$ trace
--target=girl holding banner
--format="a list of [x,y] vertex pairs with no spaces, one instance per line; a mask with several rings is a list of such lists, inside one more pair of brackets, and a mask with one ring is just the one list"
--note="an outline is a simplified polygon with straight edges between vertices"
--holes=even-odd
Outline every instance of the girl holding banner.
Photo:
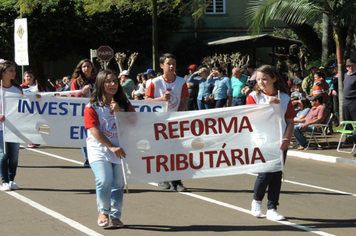
[[[88,91],[93,90],[96,79],[96,70],[94,66],[90,60],[88,59],[84,59],[79,62],[74,71],[72,77],[71,86],[70,90],[81,90]],[[87,148],[85,147],[81,147],[84,157],[85,161],[83,165],[85,167],[90,167],[88,160]]]
[[0,64],[0,70],[1,92],[1,107],[0,122],[2,122],[2,126],[0,128],[0,168],[2,181],[2,185],[1,190],[6,191],[15,190],[20,189],[14,181],[16,173],[18,163],[19,147],[20,143],[4,142],[3,128],[4,128],[5,115],[3,114],[4,106],[4,97],[8,94],[13,93],[18,94],[22,94],[22,90],[20,86],[14,81],[16,75],[15,64],[12,62],[4,60]]
[[114,112],[134,112],[134,108],[128,100],[119,82],[118,76],[115,72],[108,70],[104,70],[98,74],[94,89],[89,102],[84,111],[85,128],[89,130],[87,138],[88,159],[95,176],[97,203],[99,214],[97,224],[102,227],[109,226],[109,214],[113,227],[123,227],[124,225],[120,219],[123,202],[123,191],[125,183],[121,159],[126,155],[123,149],[119,146],[117,130]]
[[[285,85],[278,71],[275,67],[268,65],[263,65],[257,69],[257,84],[254,88],[255,91],[251,92],[247,99],[247,104],[255,104],[272,103],[281,104],[281,109],[283,113],[282,118],[282,129],[284,135],[279,148],[283,151],[284,162],[287,154],[287,148],[289,147],[294,127],[294,117],[296,116],[295,111],[288,94],[288,89]],[[266,215],[267,219],[275,221],[284,220],[285,218],[276,211],[279,199],[282,175],[282,171],[267,173],[259,173],[254,186],[254,195],[252,203],[252,215],[256,217],[262,217],[261,204],[268,186],[268,200],[267,207],[268,209]],[[279,91],[282,92],[279,97]]]

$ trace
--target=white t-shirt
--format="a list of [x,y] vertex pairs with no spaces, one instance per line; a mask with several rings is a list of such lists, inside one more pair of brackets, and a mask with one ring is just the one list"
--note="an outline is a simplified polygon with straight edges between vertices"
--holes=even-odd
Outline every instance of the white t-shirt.
[[[88,104],[85,109],[84,116],[85,125],[85,129],[99,126],[99,130],[108,138],[110,142],[116,146],[119,146],[118,137],[115,119],[114,113],[107,104],[102,107],[95,105]],[[116,164],[121,164],[121,159],[119,158],[105,146],[96,140],[88,129],[86,142],[87,144],[87,150],[89,163],[92,163],[96,161],[103,160]]]
[[[12,85],[13,86],[7,87],[3,87],[4,98],[5,97],[8,95],[15,94],[22,94],[22,91],[18,88]],[[2,103],[3,105],[2,99],[2,95],[0,91],[0,114],[2,114]],[[3,129],[2,125],[0,125],[0,131],[4,130]],[[1,89],[1,85],[0,87]],[[6,104],[5,105],[6,107]]]
[[178,111],[178,109],[180,105],[181,98],[188,98],[189,96],[188,88],[187,87],[186,82],[183,77],[176,76],[175,80],[171,81],[167,81],[163,76],[160,76],[153,79],[147,88],[146,92],[146,96],[152,97],[153,98],[162,97],[168,90],[170,93],[170,98],[168,107],[168,111]]
[[[285,133],[286,128],[286,124],[285,120],[288,119],[292,119],[296,116],[294,107],[293,106],[291,102],[290,98],[287,94],[282,92],[280,95],[280,102],[283,116],[282,117],[282,125],[283,133]],[[269,99],[271,97],[278,97],[278,93],[273,95],[267,94],[261,91],[259,95],[254,91],[249,94],[249,95],[247,99],[247,105],[250,104],[262,104],[266,103]]]

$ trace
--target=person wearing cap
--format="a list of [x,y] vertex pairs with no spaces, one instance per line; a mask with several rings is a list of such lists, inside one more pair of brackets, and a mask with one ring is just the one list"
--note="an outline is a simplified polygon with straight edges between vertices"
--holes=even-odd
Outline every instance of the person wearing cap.
[[133,89],[134,91],[135,84],[131,78],[130,77],[130,72],[127,70],[125,70],[120,73],[120,83],[128,99],[132,100],[132,96],[131,96]]
[[241,92],[242,90],[245,86],[245,84],[248,78],[248,76],[242,73],[239,69],[235,67],[232,71],[231,85],[233,92],[233,106],[238,106],[247,104],[246,103],[246,95]]
[[[343,120],[346,121],[356,121],[356,63],[354,59],[350,58],[346,60],[346,67],[347,73],[345,73],[343,82],[344,88],[343,93],[344,97],[343,104]],[[356,142],[356,134],[355,132],[352,136],[353,141]]]
[[315,67],[311,67],[309,71],[310,71],[310,74],[306,77],[304,79],[302,83],[302,88],[304,92],[308,95],[312,94],[312,91],[314,83],[314,75],[317,71],[318,69]]
[[[305,118],[305,122],[295,126],[294,128],[294,132],[293,133],[295,137],[297,142],[300,146],[296,149],[301,150],[305,150],[303,149],[307,147],[308,142],[306,138],[303,133],[304,132],[311,132],[313,128],[312,124],[326,124],[330,113],[326,107],[322,105],[323,101],[323,97],[320,95],[316,95],[312,97],[307,98],[309,99],[312,106],[312,107]],[[313,132],[322,132],[320,127],[316,127],[316,131]]]
[[144,74],[145,77],[146,75],[146,88],[148,87],[152,79],[156,78],[157,76],[156,72],[152,69],[147,69],[147,70]]
[[184,76],[184,78],[187,83],[188,90],[189,94],[189,98],[187,100],[187,104],[186,111],[194,110],[198,110],[197,99],[198,94],[199,90],[199,86],[200,85],[189,82],[188,81],[188,80],[191,76],[193,74],[197,71],[198,71],[198,68],[195,64],[191,64],[188,68],[189,74]]

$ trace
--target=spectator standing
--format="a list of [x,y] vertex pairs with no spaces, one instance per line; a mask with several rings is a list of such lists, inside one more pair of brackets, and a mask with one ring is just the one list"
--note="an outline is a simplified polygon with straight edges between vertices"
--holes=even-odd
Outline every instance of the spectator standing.
[[[146,91],[146,95],[145,100],[168,101],[168,111],[185,111],[187,102],[187,99],[189,96],[187,85],[184,78],[180,77],[175,74],[176,68],[176,60],[174,55],[167,53],[160,56],[160,66],[163,71],[163,75],[153,79]],[[175,180],[171,182],[172,186],[167,182],[161,182],[157,185],[161,188],[166,189],[170,189],[174,191],[182,192],[187,190],[182,184],[181,180]]]
[[[343,120],[346,121],[356,121],[356,63],[354,59],[349,58],[346,62],[346,67],[347,73],[345,73],[344,78],[344,83],[343,81],[344,88],[343,93],[344,97],[343,106]],[[355,132],[352,136],[353,141],[356,142],[356,134]],[[349,127],[346,128],[350,129]]]
[[213,103],[209,101],[209,96],[212,92],[213,88],[212,84],[207,83],[207,77],[209,76],[209,72],[207,68],[203,67],[191,75],[187,82],[189,83],[198,84],[199,88],[197,99],[198,110],[199,109],[200,110],[213,108]]
[[[87,91],[93,89],[95,84],[96,78],[96,70],[92,63],[89,59],[82,59],[77,65],[72,75],[71,88],[70,90],[80,90]],[[87,148],[85,147],[81,147],[85,161],[83,165],[85,167],[90,167],[88,159]]]
[[134,81],[130,78],[130,72],[126,70],[125,70],[120,73],[120,83],[128,99],[132,100],[132,98],[131,94],[134,89],[135,85]]
[[[283,152],[284,163],[285,162],[289,145],[293,131],[293,120],[295,116],[294,108],[287,93],[289,93],[278,71],[274,66],[264,65],[257,69],[257,84],[253,92],[250,93],[247,100],[247,104],[257,104],[274,103],[281,104],[282,111],[284,115],[282,116],[283,138],[280,143],[280,148]],[[258,217],[262,217],[262,201],[266,192],[268,186],[268,198],[266,218],[270,220],[277,221],[286,219],[282,215],[277,212],[277,207],[279,204],[279,199],[282,175],[282,171],[276,171],[278,172],[259,173],[255,183],[253,200],[251,204],[251,211],[253,216]],[[278,91],[281,91],[280,100],[278,97]]]
[[147,75],[146,80],[146,87],[148,87],[152,79],[156,78],[158,76],[154,70],[152,69],[147,69],[147,70],[144,74],[146,77]]
[[332,78],[332,82],[329,84],[329,88],[331,92],[331,96],[333,111],[334,116],[333,117],[335,126],[339,126],[340,119],[339,114],[339,104],[338,85],[338,63],[336,62],[329,68],[333,68],[335,74]]
[[[3,134],[2,125],[0,125],[0,168],[2,183],[1,190],[4,191],[16,190],[19,189],[18,185],[15,183],[14,179],[16,175],[18,163],[19,150],[20,144],[11,142],[4,142],[3,138]],[[3,94],[0,98],[0,104],[2,104],[2,100],[6,95],[11,94],[22,94],[22,90],[20,86],[15,82],[16,71],[14,63],[6,60],[0,61],[0,79],[2,83],[2,88]],[[5,116],[2,112],[1,106],[0,109],[0,122],[5,122]],[[6,150],[6,153],[3,151]]]
[[188,80],[192,74],[198,70],[198,68],[196,65],[192,64],[188,67],[189,74],[184,77],[185,81],[187,82],[187,86],[189,94],[189,98],[187,100],[187,106],[186,110],[188,111],[193,110],[198,110],[197,102],[197,98],[199,90],[199,88],[198,84],[196,84],[188,82]]
[[223,70],[219,67],[213,67],[212,72],[209,76],[207,80],[207,82],[213,84],[214,86],[213,92],[212,92],[210,100],[214,100],[214,107],[216,108],[220,108],[225,106],[228,99],[228,106],[232,106],[232,95],[231,82],[229,78],[225,75],[224,74]]
[[123,204],[123,190],[125,184],[122,169],[122,163],[121,158],[126,156],[125,152],[119,145],[114,112],[134,112],[134,109],[124,93],[122,88],[119,84],[118,76],[115,72],[108,70],[104,70],[99,73],[96,81],[94,90],[92,94],[89,102],[85,109],[84,115],[85,127],[88,131],[87,144],[90,165],[95,176],[96,188],[96,197],[99,214],[97,222],[100,227],[107,227],[109,224],[109,216],[110,216],[113,227],[119,228],[125,226],[121,220],[121,211]]
[[253,68],[250,64],[245,64],[245,66],[244,64],[240,70],[244,74],[248,76],[249,77],[246,82],[245,87],[242,91],[242,94],[245,94],[247,97],[249,93],[252,92],[253,89],[256,83],[256,74]]
[[70,80],[71,82],[71,76],[66,76],[64,77],[63,77],[62,81],[64,84],[63,92],[64,91],[70,91],[71,84]]
[[291,80],[291,85],[294,86],[297,84],[302,84],[303,80],[303,77],[301,75],[301,69],[299,67],[295,67],[293,70],[293,74],[294,76]]
[[[233,68],[232,71],[231,85],[233,93],[233,106],[238,106],[247,104],[246,103],[246,95],[244,94],[242,94],[242,90],[245,86],[245,84],[248,78],[248,76],[244,74],[237,68]],[[256,63],[257,65],[257,60]]]

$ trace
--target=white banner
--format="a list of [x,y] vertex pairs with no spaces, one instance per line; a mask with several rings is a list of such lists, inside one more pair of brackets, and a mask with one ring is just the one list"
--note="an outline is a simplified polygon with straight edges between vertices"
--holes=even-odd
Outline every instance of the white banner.
[[[86,146],[86,132],[84,126],[84,109],[90,98],[82,97],[73,97],[71,96],[86,95],[78,91],[46,93],[27,93],[23,95],[11,95],[5,97],[4,113],[6,118],[4,133],[6,142],[30,143],[66,146],[74,146],[79,147]],[[131,104],[135,107],[136,112],[142,111],[149,112],[166,112],[167,102],[146,101],[138,100],[130,100]],[[42,98],[37,98],[35,94],[40,94]]]
[[282,151],[280,150],[281,130],[280,126],[281,118],[280,106],[272,104],[254,105],[184,112],[150,113],[115,113],[120,143],[126,153],[125,161],[127,169],[128,182],[132,184],[208,177],[230,175],[255,172],[272,172],[282,170]]
[[27,18],[22,18],[20,19],[15,19],[14,28],[14,36],[15,56],[15,61],[17,65],[24,66],[29,65],[28,50],[28,33],[27,22]]

